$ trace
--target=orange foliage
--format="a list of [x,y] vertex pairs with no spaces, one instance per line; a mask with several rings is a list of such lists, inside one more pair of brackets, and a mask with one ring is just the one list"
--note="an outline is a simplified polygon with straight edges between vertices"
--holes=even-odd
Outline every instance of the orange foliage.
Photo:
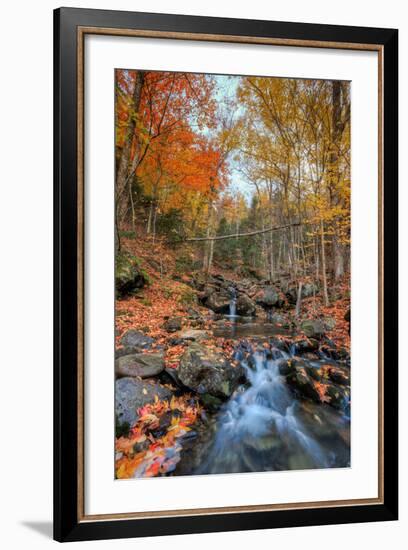
[[[190,394],[179,397],[173,396],[170,401],[159,401],[156,395],[155,403],[146,405],[138,410],[139,418],[137,422],[130,432],[128,437],[117,437],[115,447],[117,455],[116,466],[116,477],[120,479],[134,477],[151,477],[170,472],[175,468],[180,459],[180,454],[182,447],[180,441],[191,429],[201,412],[201,408],[196,402],[192,402]],[[160,427],[160,419],[166,414],[171,415],[171,419],[162,436],[155,438],[151,432]],[[143,450],[138,451],[136,447],[140,444],[144,444]]]

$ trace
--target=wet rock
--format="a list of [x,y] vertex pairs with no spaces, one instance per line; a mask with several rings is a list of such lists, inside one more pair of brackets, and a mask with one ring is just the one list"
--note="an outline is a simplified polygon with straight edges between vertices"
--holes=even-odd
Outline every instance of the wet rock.
[[306,365],[305,370],[308,376],[315,380],[319,382],[322,381],[323,372],[322,369],[317,366]]
[[333,348],[330,349],[330,353],[332,358],[336,360],[338,360],[345,361],[350,360],[350,356],[349,352],[346,348],[342,347],[342,348],[333,349]]
[[315,362],[319,361],[319,356],[315,353],[308,351],[309,352],[302,353],[303,360],[304,359],[308,361]]
[[319,320],[313,320],[309,319],[301,323],[301,328],[305,335],[309,338],[321,339],[324,335],[326,330],[324,324]]
[[156,376],[162,372],[165,366],[163,354],[136,354],[126,355],[121,357],[115,361],[115,372],[118,377],[125,377],[130,376],[135,377],[148,378]]
[[350,378],[348,370],[337,367],[331,367],[328,372],[328,376],[331,381],[336,384],[343,386],[348,386],[350,382]]
[[115,406],[116,422],[117,426],[129,425],[131,427],[135,424],[138,418],[137,409],[149,403],[154,403],[156,394],[160,400],[171,398],[172,392],[167,388],[151,380],[142,380],[131,377],[125,377],[117,380],[115,384]]
[[318,392],[315,387],[313,380],[307,373],[305,369],[301,367],[296,367],[291,369],[289,373],[286,377],[286,380],[289,385],[298,395],[302,397],[311,399],[316,402],[320,403],[320,396]]
[[180,317],[175,317],[177,318],[172,318],[167,320],[164,324],[163,327],[166,331],[170,333],[179,331],[182,327],[182,321]]
[[271,338],[270,340],[270,344],[271,348],[275,348],[286,352],[289,350],[290,346],[290,341],[286,339],[280,338],[282,339],[276,338]]
[[160,416],[159,421],[159,426],[150,431],[151,435],[155,438],[157,438],[161,437],[167,433],[167,429],[170,427],[173,415],[173,411],[169,411]]
[[248,316],[250,317],[254,315],[256,311],[256,306],[253,300],[246,295],[242,293],[238,297],[236,301],[236,311],[238,315],[244,316]]
[[122,337],[120,341],[121,345],[125,347],[131,348],[135,351],[145,349],[150,349],[155,340],[139,331],[131,329],[126,332]]
[[223,399],[230,397],[245,375],[242,366],[234,366],[225,359],[222,355],[195,342],[188,347],[182,356],[177,370],[177,374],[182,383],[194,391],[202,395],[207,394]]
[[139,289],[143,288],[148,281],[145,273],[139,266],[136,258],[130,254],[125,252],[116,254],[115,263],[115,286],[117,297],[122,297]]
[[285,359],[281,358],[283,359],[278,360],[278,366],[280,374],[284,375],[285,376],[289,374],[292,370],[294,367],[292,361],[289,359]]
[[200,397],[201,401],[207,411],[212,412],[216,412],[219,410],[223,403],[223,401],[219,398],[207,393],[200,395]]
[[312,339],[305,339],[297,341],[293,344],[295,352],[298,354],[302,354],[302,355],[306,352],[313,352],[318,350],[319,346],[319,342],[315,339],[311,338]]
[[329,400],[329,404],[333,407],[337,409],[343,410],[347,405],[349,401],[350,396],[349,389],[334,384],[330,384],[326,389],[326,395]]

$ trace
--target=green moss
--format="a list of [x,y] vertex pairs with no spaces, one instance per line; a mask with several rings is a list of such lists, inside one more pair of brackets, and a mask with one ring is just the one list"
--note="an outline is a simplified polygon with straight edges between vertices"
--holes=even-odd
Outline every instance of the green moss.
[[139,259],[126,251],[122,251],[116,254],[115,261],[115,284],[117,295],[118,297],[135,292],[150,282],[150,280],[145,270],[141,267],[141,263]]
[[184,305],[192,305],[197,304],[197,296],[194,290],[187,286],[188,285],[182,285],[180,293],[179,302]]

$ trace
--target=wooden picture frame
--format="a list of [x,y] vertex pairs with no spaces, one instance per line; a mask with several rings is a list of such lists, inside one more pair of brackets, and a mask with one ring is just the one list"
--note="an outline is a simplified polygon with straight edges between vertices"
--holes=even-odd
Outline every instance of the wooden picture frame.
[[[397,314],[397,240],[398,62],[398,31],[387,29],[232,19],[66,8],[54,12],[54,323],[54,538],[59,541],[69,541],[269,528],[326,524],[396,520],[398,516],[398,487]],[[89,34],[162,38],[187,41],[208,41],[301,47],[375,51],[378,55],[379,78],[378,82],[379,120],[378,152],[379,226],[378,239],[379,261],[379,358],[378,381],[379,388],[378,463],[379,492],[376,498],[340,501],[304,502],[255,506],[238,505],[233,507],[95,516],[86,516],[84,505],[84,398],[84,227],[84,117],[84,37]]]

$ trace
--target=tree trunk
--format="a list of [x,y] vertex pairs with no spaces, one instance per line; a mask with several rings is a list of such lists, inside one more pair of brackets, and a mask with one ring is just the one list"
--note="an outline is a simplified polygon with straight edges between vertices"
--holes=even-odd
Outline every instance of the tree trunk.
[[321,250],[321,256],[322,272],[323,292],[324,300],[324,304],[327,308],[330,305],[329,302],[327,285],[326,264],[325,248],[324,237],[324,226],[322,218],[320,221],[320,228]]
[[136,71],[135,85],[129,110],[129,121],[127,127],[120,159],[117,167],[116,186],[116,214],[118,218],[118,225],[122,223],[128,210],[129,200],[129,195],[126,191],[131,149],[134,137],[135,137],[136,119],[140,104],[145,75],[145,71]]
[[[337,205],[340,200],[337,193],[337,185],[339,180],[338,153],[343,127],[341,116],[341,81],[333,81],[332,86],[332,104],[333,102],[332,115],[331,143],[329,183],[330,198],[331,206]],[[333,272],[334,279],[337,280],[343,276],[344,272],[344,261],[342,253],[342,247],[339,241],[338,229],[338,221],[334,220],[333,234],[332,238]]]
[[332,245],[333,247],[333,272],[335,280],[340,279],[344,274],[344,254],[343,245],[340,243],[337,235],[333,235]]
[[302,284],[302,282],[299,282],[297,295],[297,299],[295,313],[295,317],[299,317],[300,313],[301,305]]
[[[275,276],[274,261],[274,246],[273,231],[271,231],[270,234],[270,240],[269,244],[270,252],[270,262],[269,266],[270,276],[270,281],[273,282]],[[270,225],[272,226],[273,219],[272,218],[272,211],[270,214]]]

